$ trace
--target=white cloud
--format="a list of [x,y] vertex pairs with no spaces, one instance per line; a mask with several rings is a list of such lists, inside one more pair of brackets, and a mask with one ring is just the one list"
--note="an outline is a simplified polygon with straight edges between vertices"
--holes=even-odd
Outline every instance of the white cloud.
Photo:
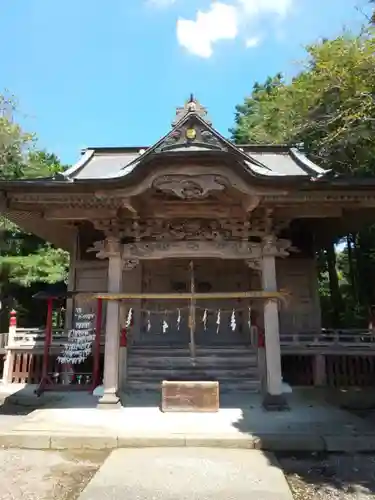
[[245,44],[247,48],[254,48],[259,45],[260,41],[260,37],[255,36],[246,39]]
[[[285,17],[292,7],[293,0],[226,0],[226,3],[219,1],[214,1],[207,11],[197,10],[195,20],[180,18],[177,22],[177,37],[179,44],[195,55],[205,58],[211,57],[214,43],[220,40],[233,40],[243,31],[251,30],[256,32],[260,19],[264,16],[274,16],[280,18]],[[260,38],[248,32],[245,44],[248,48],[257,46],[260,42]],[[169,0],[152,0],[156,2],[166,2]]]
[[215,1],[207,12],[198,11],[196,15],[196,20],[179,19],[177,22],[177,38],[180,44],[190,52],[198,56],[206,58],[211,57],[213,50],[213,44],[220,40],[228,40],[236,38],[238,34],[238,12],[235,6]]

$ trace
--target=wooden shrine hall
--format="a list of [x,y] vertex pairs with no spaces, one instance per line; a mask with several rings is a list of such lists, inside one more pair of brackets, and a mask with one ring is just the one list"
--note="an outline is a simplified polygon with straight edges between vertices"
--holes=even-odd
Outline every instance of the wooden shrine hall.
[[[71,253],[65,328],[74,333],[59,355],[60,368],[77,365],[90,355],[95,331],[103,337],[104,355],[102,374],[103,395],[99,401],[102,406],[114,408],[128,391],[160,390],[162,381],[218,382],[220,391],[263,392],[265,408],[276,409],[286,407],[281,359],[282,338],[298,338],[303,332],[319,338],[321,326],[315,251],[332,237],[342,235],[372,221],[375,204],[375,184],[371,180],[346,178],[312,163],[298,148],[281,145],[234,145],[214,129],[203,106],[193,97],[178,109],[170,129],[157,143],[149,147],[86,148],[75,166],[51,178],[0,182],[1,210],[12,222]],[[103,306],[98,314],[98,302]]]

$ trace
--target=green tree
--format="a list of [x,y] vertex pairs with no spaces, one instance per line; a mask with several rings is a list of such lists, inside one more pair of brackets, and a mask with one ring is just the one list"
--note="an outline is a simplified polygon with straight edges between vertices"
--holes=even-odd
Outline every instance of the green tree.
[[[47,284],[66,281],[69,258],[68,253],[52,246],[34,235],[26,233],[0,214],[0,289],[3,306],[0,319],[2,328],[6,328],[7,319],[6,314],[8,306],[18,305],[21,310],[25,309],[24,304],[30,304],[31,295],[37,291],[38,287],[42,288]],[[37,150],[35,146],[35,137],[31,134],[24,132],[14,120],[16,109],[14,100],[0,95],[0,179],[12,180],[26,178],[40,178],[51,177],[65,168],[55,154]]]
[[[347,33],[332,40],[323,40],[317,44],[307,47],[307,57],[302,70],[291,82],[284,82],[280,74],[268,79],[264,85],[256,84],[250,97],[245,99],[244,104],[237,107],[232,138],[237,142],[303,144],[306,153],[321,166],[338,172],[356,176],[375,175],[375,39],[373,30],[369,29],[357,36]],[[342,235],[336,234],[321,252],[321,275],[327,284],[331,301],[331,322],[337,326],[346,315],[345,307],[350,301],[342,301],[342,293],[351,294],[351,301],[357,300],[358,309],[364,311],[375,302],[375,292],[365,284],[375,282],[375,232],[371,227],[347,237],[346,263],[348,267],[345,283],[341,280],[334,245]],[[327,286],[322,283],[321,289],[327,291]]]
[[6,179],[21,178],[24,174],[24,169],[26,165],[26,156],[35,139],[33,135],[22,130],[20,126],[14,121],[14,115],[16,108],[16,103],[14,97],[6,94],[0,96],[0,174],[1,178]]

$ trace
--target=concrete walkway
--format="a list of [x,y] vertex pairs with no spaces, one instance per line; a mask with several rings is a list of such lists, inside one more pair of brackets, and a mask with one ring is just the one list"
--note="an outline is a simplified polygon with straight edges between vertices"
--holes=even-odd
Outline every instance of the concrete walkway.
[[[100,410],[96,408],[97,399],[86,393],[47,393],[40,398],[36,398],[30,387],[20,388],[13,396],[9,387],[2,393],[5,400],[2,409],[10,408],[10,414],[16,408],[22,408],[29,415],[0,415],[0,446],[37,449],[104,449],[159,446],[172,447],[189,447],[202,446],[236,448],[252,448],[275,451],[375,451],[375,429],[363,420],[349,413],[308,397],[308,393],[298,391],[289,397],[290,412],[267,412],[262,408],[260,396],[252,394],[234,394],[222,399],[220,412],[214,413],[162,413],[156,405],[158,398],[151,394],[138,397],[128,395],[125,400],[126,407],[114,410]],[[1,417],[6,420],[3,427]],[[33,409],[39,405],[41,409]]]
[[177,498],[181,500],[247,500],[251,498],[255,500],[293,500],[288,484],[274,457],[270,454],[252,450],[226,450],[225,453],[216,449],[156,449],[137,450],[117,450],[112,453],[79,497],[79,500],[91,500],[137,498],[138,500],[155,499],[165,500]]

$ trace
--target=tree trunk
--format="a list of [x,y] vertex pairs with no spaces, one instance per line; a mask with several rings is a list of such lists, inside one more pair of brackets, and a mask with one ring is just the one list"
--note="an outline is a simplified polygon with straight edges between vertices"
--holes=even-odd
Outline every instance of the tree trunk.
[[326,248],[326,255],[329,278],[329,283],[331,299],[332,317],[332,327],[341,327],[341,308],[342,302],[336,266],[336,255],[334,245],[332,241]]

